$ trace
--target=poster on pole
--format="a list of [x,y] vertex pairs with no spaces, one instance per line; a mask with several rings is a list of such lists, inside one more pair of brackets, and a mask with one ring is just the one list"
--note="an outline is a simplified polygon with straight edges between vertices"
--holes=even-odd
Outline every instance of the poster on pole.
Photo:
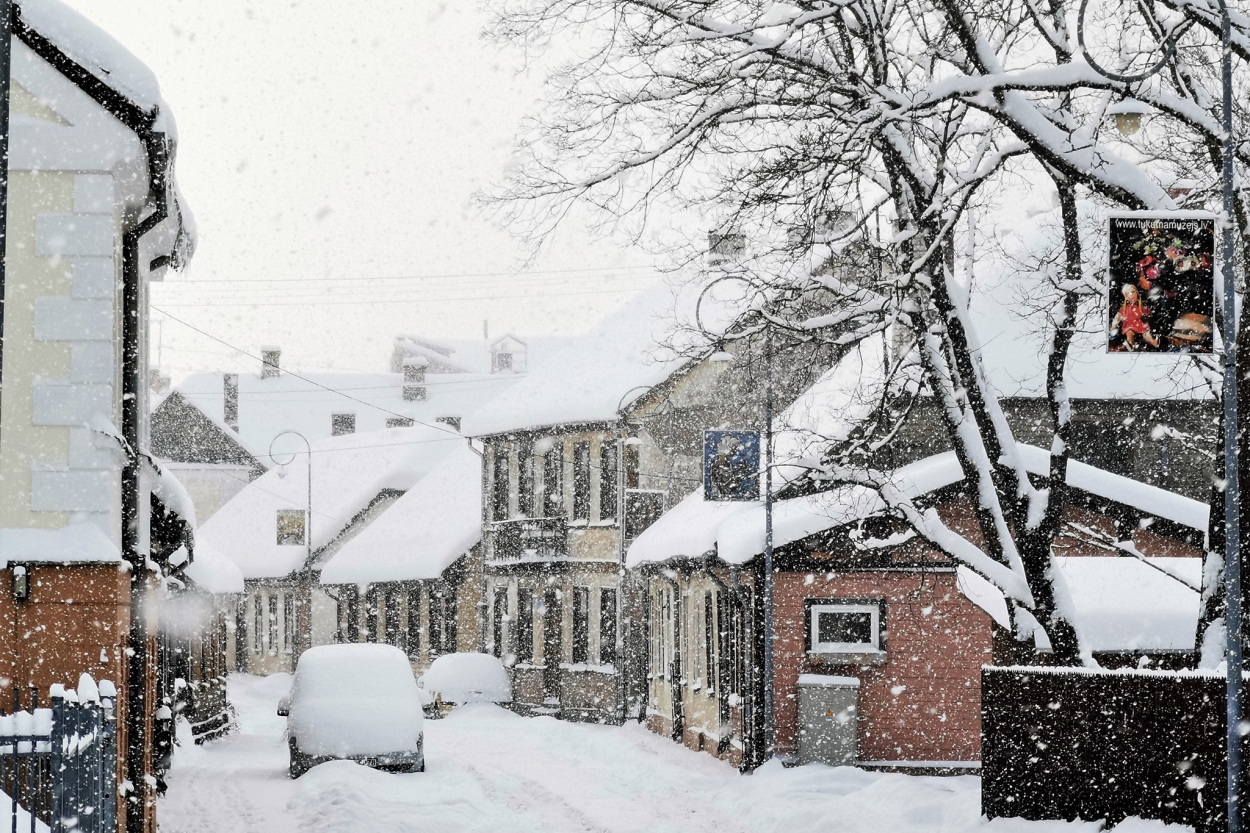
[[710,430],[705,432],[703,461],[704,501],[728,501],[757,500],[760,495],[760,433],[756,431],[734,430]]
[[1107,350],[1116,353],[1213,353],[1215,217],[1207,212],[1121,212],[1109,216],[1109,262]]

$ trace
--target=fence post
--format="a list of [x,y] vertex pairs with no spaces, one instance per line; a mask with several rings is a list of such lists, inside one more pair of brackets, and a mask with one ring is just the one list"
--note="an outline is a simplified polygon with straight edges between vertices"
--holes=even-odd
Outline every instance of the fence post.
[[50,696],[52,712],[52,723],[49,740],[50,750],[50,771],[52,782],[52,791],[49,824],[52,833],[59,833],[63,826],[61,821],[66,815],[66,798],[64,789],[65,757],[65,691],[63,685],[55,684],[50,688]]
[[102,769],[100,828],[103,833],[116,833],[117,790],[116,786],[117,768],[115,697],[116,693],[112,681],[102,680],[100,684],[101,704],[103,712],[101,743],[101,771]]

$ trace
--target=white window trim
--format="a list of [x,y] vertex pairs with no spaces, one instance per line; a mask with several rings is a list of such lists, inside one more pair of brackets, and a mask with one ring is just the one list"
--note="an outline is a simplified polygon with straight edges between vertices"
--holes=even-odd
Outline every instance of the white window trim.
[[[883,653],[881,646],[881,610],[879,604],[834,604],[815,604],[810,607],[810,643],[808,649],[809,653],[818,654],[852,654]],[[819,614],[831,612],[838,613],[869,613],[871,617],[872,638],[871,643],[819,642]]]

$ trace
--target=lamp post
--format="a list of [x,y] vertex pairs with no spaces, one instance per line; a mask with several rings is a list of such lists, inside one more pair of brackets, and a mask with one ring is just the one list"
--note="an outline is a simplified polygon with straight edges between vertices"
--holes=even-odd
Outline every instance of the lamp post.
[[[1240,833],[1242,817],[1240,802],[1242,772],[1241,721],[1243,709],[1241,588],[1239,538],[1239,487],[1237,455],[1236,295],[1234,281],[1233,195],[1234,179],[1233,150],[1231,24],[1226,0],[1216,0],[1220,15],[1222,92],[1222,171],[1223,389],[1225,488],[1225,552],[1224,579],[1226,603],[1226,646],[1227,686],[1226,691],[1227,805],[1229,833]],[[1102,67],[1090,56],[1085,44],[1085,14],[1089,0],[1082,0],[1078,18],[1078,41],[1086,62],[1099,73],[1112,80],[1128,83],[1144,80],[1163,69],[1175,51],[1177,41],[1192,24],[1183,24],[1173,31],[1163,43],[1164,54],[1155,65],[1140,73],[1129,75],[1118,74]],[[1132,128],[1131,120],[1123,128]]]
[[[306,554],[305,569],[309,569],[311,565],[312,547],[312,469],[311,446],[306,437],[297,431],[288,429],[275,436],[270,444],[268,453],[269,459],[274,460],[274,445],[281,437],[289,434],[297,437],[305,443],[307,457],[307,504],[304,534],[306,546]],[[303,628],[299,628],[297,621],[296,638],[297,643],[302,643]],[[297,452],[292,452],[291,458],[287,462],[293,461]],[[296,660],[302,650],[294,650]],[[286,610],[283,616],[290,615]]]

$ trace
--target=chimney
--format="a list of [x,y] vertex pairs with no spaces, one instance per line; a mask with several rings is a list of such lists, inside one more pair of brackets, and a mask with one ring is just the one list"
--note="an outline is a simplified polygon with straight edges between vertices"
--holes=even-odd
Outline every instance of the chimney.
[[280,376],[280,359],[281,351],[280,347],[274,346],[262,346],[261,350],[262,354],[262,364],[261,379],[274,378]]
[[403,401],[420,401],[427,399],[427,389],[425,384],[426,370],[428,363],[428,359],[422,356],[405,358],[403,362]]
[[224,395],[223,420],[228,427],[237,433],[239,429],[238,418],[239,379],[238,374],[227,373],[223,375],[223,389]]

